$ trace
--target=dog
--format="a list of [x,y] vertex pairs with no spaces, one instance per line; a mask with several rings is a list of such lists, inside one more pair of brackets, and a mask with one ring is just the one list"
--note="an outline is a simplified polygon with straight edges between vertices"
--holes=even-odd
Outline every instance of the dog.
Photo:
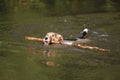
[[48,32],[45,36],[43,40],[43,41],[45,45],[49,45],[53,43],[61,43],[63,40],[63,36],[60,34],[53,32]]
[[84,30],[83,28],[82,34],[83,35],[78,38],[82,39],[85,39],[87,34],[89,30],[86,28]]

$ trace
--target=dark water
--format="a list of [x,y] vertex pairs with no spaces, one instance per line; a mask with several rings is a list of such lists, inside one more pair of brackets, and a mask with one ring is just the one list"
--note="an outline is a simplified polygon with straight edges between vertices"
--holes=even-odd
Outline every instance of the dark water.
[[[120,22],[119,1],[115,0],[111,1],[112,0],[90,0],[92,1],[86,0],[48,0],[13,0],[9,1],[5,0],[0,2],[0,80],[115,80],[119,79],[120,69],[120,36],[119,38],[120,30]],[[93,50],[84,49],[73,47],[59,45],[55,45],[45,46],[40,42],[32,41],[25,40],[25,36],[44,37],[47,32],[56,32],[62,34],[64,37],[64,39],[75,40],[84,27],[90,29],[88,36],[89,42],[86,43],[86,45],[97,46],[97,47],[106,48],[112,50],[109,52],[104,52]]]

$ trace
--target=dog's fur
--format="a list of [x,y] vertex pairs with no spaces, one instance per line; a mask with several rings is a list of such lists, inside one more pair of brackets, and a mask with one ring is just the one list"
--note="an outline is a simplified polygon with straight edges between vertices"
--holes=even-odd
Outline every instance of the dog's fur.
[[61,43],[59,42],[63,41],[63,36],[57,33],[53,32],[48,32],[50,33],[47,33],[43,40],[44,44],[47,45],[52,44],[52,42],[57,43]]

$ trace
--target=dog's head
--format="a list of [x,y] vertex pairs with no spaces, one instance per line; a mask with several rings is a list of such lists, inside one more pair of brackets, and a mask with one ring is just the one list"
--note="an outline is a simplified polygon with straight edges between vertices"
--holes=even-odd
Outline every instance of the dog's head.
[[48,32],[50,33],[47,33],[43,40],[44,44],[47,45],[48,45],[53,42],[56,43],[58,43],[63,40],[63,36],[57,33],[52,32]]

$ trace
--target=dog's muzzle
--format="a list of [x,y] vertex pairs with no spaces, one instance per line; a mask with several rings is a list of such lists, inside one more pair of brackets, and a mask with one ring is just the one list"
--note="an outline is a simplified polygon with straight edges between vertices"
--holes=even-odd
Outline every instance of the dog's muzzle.
[[50,43],[50,38],[48,36],[45,36],[44,40],[43,38],[43,41],[45,45],[49,45]]

